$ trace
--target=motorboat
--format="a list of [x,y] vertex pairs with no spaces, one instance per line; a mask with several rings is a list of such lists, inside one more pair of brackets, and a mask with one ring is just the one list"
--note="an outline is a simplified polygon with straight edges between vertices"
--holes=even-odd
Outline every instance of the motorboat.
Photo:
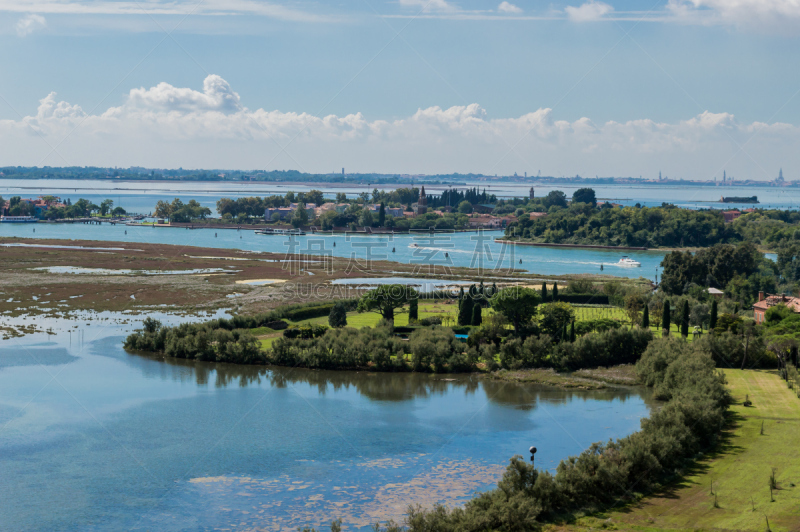
[[624,256],[619,260],[618,264],[619,266],[630,267],[640,267],[641,263],[630,258],[626,256]]

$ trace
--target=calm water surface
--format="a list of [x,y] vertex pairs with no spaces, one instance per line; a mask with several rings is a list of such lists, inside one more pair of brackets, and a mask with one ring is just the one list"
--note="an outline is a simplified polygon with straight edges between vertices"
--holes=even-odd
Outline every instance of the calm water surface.
[[[621,277],[654,279],[657,267],[663,259],[664,251],[617,251],[501,245],[493,240],[503,237],[502,231],[487,231],[482,233],[428,234],[358,237],[339,235],[310,235],[295,237],[257,235],[251,230],[155,228],[105,224],[97,225],[40,223],[36,224],[0,224],[0,237],[5,236],[150,243],[314,255],[328,254],[332,256],[350,258],[362,265],[367,259],[395,261],[420,266],[422,272],[427,272],[430,265],[435,266],[435,273],[444,273],[448,267],[463,267],[482,268],[493,277],[507,275],[511,268],[542,275],[589,274],[607,274]],[[625,253],[643,265],[637,268],[617,266],[619,260]]]
[[[221,365],[149,358],[126,353],[120,345],[123,337],[142,317],[105,313],[99,317],[39,323],[55,330],[53,335],[38,334],[0,343],[0,521],[7,530],[179,530],[234,529],[295,530],[297,526],[320,525],[338,516],[360,531],[375,521],[401,518],[410,502],[457,504],[475,492],[490,488],[499,479],[508,458],[536,444],[538,466],[553,469],[560,459],[585,449],[592,442],[623,436],[639,429],[639,419],[649,414],[649,399],[638,389],[596,392],[570,392],[551,388],[484,381],[471,376],[330,372]],[[171,323],[187,319],[161,316]]]
[[[222,197],[234,198],[252,196],[283,195],[290,191],[297,192],[319,189],[332,199],[338,191],[353,197],[362,192],[371,193],[375,186],[368,184],[344,184],[312,185],[253,182],[144,182],[112,180],[60,180],[0,179],[0,195],[7,197],[13,195],[28,197],[51,194],[74,201],[82,197],[90,200],[97,204],[108,197],[131,212],[150,213],[159,199],[171,200],[177,196],[185,202],[194,199],[215,211],[216,201]],[[540,198],[552,190],[563,190],[569,197],[576,189],[588,186],[595,190],[599,198],[626,205],[640,204],[653,206],[668,202],[687,208],[728,208],[736,205],[719,203],[721,196],[759,196],[760,206],[779,208],[798,208],[800,204],[800,189],[764,186],[754,187],[655,185],[549,185],[535,185],[535,195]],[[477,187],[501,198],[527,197],[532,183],[506,182],[493,179],[472,181],[452,187],[459,189]],[[427,193],[438,194],[449,187],[445,185],[426,185]],[[394,190],[398,185],[379,185],[380,190]]]

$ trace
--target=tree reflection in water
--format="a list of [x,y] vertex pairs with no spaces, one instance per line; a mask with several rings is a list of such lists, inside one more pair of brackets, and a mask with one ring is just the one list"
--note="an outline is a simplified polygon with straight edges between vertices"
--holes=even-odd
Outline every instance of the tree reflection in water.
[[376,401],[405,401],[452,393],[460,389],[465,394],[474,394],[481,386],[488,400],[499,405],[525,410],[535,409],[538,402],[544,401],[548,404],[564,404],[574,399],[611,401],[617,399],[623,402],[632,397],[642,397],[651,408],[657,404],[644,387],[624,387],[595,390],[562,389],[539,384],[510,382],[487,379],[475,374],[443,374],[370,372],[366,371],[335,371],[265,366],[240,365],[205,362],[174,358],[139,355],[128,355],[137,358],[143,363],[138,364],[146,375],[183,382],[195,381],[198,386],[206,387],[213,382],[214,387],[238,386],[242,387],[267,385],[276,388],[285,388],[301,384],[315,388],[320,396],[325,395],[329,390],[334,391],[354,389],[366,398]]

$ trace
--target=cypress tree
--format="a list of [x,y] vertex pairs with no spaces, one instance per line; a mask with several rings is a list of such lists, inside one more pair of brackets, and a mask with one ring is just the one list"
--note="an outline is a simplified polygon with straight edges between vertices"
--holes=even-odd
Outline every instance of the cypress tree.
[[575,342],[576,338],[575,326],[575,322],[574,319],[571,323],[570,328],[570,342]]
[[480,326],[482,323],[482,308],[480,304],[475,304],[473,308],[472,318],[471,321],[471,325],[476,326]]
[[380,205],[378,219],[379,226],[382,227],[385,225],[386,214],[385,209],[385,203],[381,201]]
[[491,294],[493,297],[496,293],[497,295],[498,290],[496,284],[497,283],[493,283],[492,285]]
[[554,285],[552,293],[552,299],[553,301],[557,301],[558,295],[558,288],[557,281]]
[[410,300],[409,315],[409,321],[418,321],[418,297]]
[[458,299],[458,303],[459,315],[460,315],[462,305],[464,298],[464,290],[462,285],[460,288]]
[[462,301],[460,307],[458,318],[458,325],[463,326],[470,325],[472,321],[473,307],[473,301],[471,296],[467,293]]
[[331,327],[335,328],[344,327],[347,325],[347,321],[346,310],[344,304],[337,302],[331,309],[328,320]]
[[684,338],[688,337],[689,329],[689,321],[690,313],[689,304],[688,300],[684,301],[682,314],[681,319],[681,334]]
[[670,332],[670,325],[671,321],[670,312],[670,304],[669,300],[665,300],[664,305],[662,316],[662,332],[663,336],[669,336]]
[[718,305],[716,297],[712,302],[709,320],[709,330],[712,331],[716,328],[718,315]]
[[649,328],[650,324],[649,313],[649,306],[645,303],[642,318],[642,328],[646,328],[645,329]]
[[541,297],[543,303],[547,300],[547,296],[548,294],[546,282],[543,282],[542,284],[541,293]]

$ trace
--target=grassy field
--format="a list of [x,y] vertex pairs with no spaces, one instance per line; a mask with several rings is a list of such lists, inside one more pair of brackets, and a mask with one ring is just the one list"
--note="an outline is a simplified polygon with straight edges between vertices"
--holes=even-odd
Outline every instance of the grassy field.
[[[800,437],[800,401],[774,371],[754,371],[724,370],[735,401],[731,409],[730,422],[723,441],[716,451],[707,455],[678,482],[658,493],[622,510],[580,519],[575,524],[552,529],[574,530],[607,529],[648,531],[665,530],[766,531],[768,518],[771,531],[800,531],[800,460],[798,456]],[[769,481],[774,469],[777,486],[770,496]],[[746,396],[754,403],[749,407],[742,406]]]

